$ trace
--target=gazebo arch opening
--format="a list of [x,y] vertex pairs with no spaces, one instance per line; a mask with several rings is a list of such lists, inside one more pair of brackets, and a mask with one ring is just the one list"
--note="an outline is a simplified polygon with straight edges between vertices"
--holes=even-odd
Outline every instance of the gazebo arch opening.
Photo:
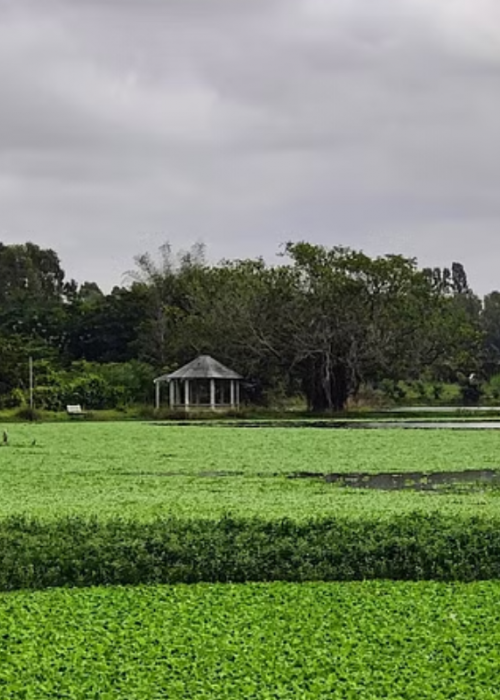
[[154,380],[155,386],[155,406],[158,410],[161,405],[161,386],[167,383],[169,404],[170,409],[182,409],[188,411],[192,409],[225,409],[238,408],[240,404],[240,388],[242,377],[213,358],[207,355],[203,355],[172,373],[158,377]]

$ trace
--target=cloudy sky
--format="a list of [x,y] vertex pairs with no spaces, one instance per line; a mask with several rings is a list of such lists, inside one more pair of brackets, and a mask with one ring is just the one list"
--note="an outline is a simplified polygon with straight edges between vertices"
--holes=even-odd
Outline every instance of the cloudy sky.
[[493,0],[0,0],[0,240],[9,243],[31,241],[58,250],[68,276],[98,281],[105,289],[118,283],[138,252],[153,251],[167,239],[178,249],[203,240],[212,259],[263,255],[271,261],[284,240],[305,239],[326,245],[343,244],[374,254],[397,252],[418,257],[422,265],[464,262],[473,286],[481,293],[500,286],[500,2]]

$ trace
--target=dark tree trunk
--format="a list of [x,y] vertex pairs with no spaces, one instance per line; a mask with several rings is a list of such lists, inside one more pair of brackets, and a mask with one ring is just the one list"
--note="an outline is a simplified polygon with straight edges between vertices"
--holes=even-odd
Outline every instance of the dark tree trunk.
[[338,412],[345,409],[349,394],[349,390],[345,365],[337,360],[333,361],[329,357],[321,356],[310,359],[305,365],[303,372],[303,386],[309,409],[314,412]]
[[349,390],[347,378],[347,374],[345,366],[341,364],[336,364],[333,369],[331,377],[332,391],[331,390],[333,409],[335,411],[340,411],[345,410],[349,394]]

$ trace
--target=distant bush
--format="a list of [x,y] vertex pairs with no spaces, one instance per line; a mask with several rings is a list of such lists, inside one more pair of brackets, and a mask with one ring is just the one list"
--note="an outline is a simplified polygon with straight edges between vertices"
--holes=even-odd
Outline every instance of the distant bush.
[[384,379],[379,383],[379,388],[383,395],[392,401],[397,403],[402,401],[406,398],[407,392],[403,386],[401,382],[394,381],[389,379]]
[[442,384],[438,383],[433,383],[432,386],[432,394],[433,398],[435,401],[439,401],[442,397],[444,392],[444,387]]
[[275,581],[344,581],[372,579],[465,581],[500,578],[500,529],[497,522],[478,518],[460,519],[436,515],[428,516],[414,514],[381,521],[355,521],[330,518],[299,523],[287,519],[280,521],[224,518],[219,521],[167,519],[144,523],[118,520],[106,522],[70,518],[48,523],[15,517],[0,522],[0,591],[25,588],[38,589],[56,586],[81,586],[162,583]]
[[15,417],[21,420],[28,421],[37,421],[41,419],[41,413],[37,410],[28,406],[24,406],[20,408],[15,412]]
[[496,402],[500,401],[500,374],[496,374],[490,378],[487,384],[483,386],[486,397]]
[[[90,410],[125,409],[133,404],[153,402],[153,385],[154,371],[149,365],[136,361],[124,363],[109,363],[105,365],[81,361],[72,363],[70,368],[55,370],[46,361],[38,361],[35,365],[35,378],[34,403],[38,409],[55,412],[64,411],[67,404],[80,404]],[[8,396],[4,398],[1,405],[6,408],[22,407],[28,403],[28,390],[14,389]]]

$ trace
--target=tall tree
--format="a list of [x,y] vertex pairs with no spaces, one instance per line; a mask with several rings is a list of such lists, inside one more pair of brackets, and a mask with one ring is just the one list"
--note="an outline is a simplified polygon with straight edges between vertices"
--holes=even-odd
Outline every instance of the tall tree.
[[70,306],[67,337],[65,349],[69,357],[74,360],[83,359],[96,362],[125,362],[138,356],[141,327],[150,310],[151,298],[149,290],[139,285],[134,285],[130,289],[115,287],[109,295],[99,294],[95,288],[87,286]]
[[152,364],[160,370],[168,367],[176,353],[179,324],[191,310],[189,298],[193,293],[197,277],[206,270],[204,246],[200,244],[193,245],[189,250],[174,254],[170,245],[166,243],[160,247],[156,258],[148,253],[139,256],[135,259],[136,269],[128,273],[132,286],[130,290],[149,294],[149,302],[147,311],[142,320],[138,345],[140,358]]
[[65,274],[56,253],[50,249],[43,249],[32,243],[20,245],[7,245],[0,243],[0,333],[5,336],[17,336],[26,339],[39,340],[51,347],[58,353],[64,345],[65,326],[67,318],[66,300],[65,293],[72,286],[65,283]]
[[21,298],[32,297],[30,298],[60,299],[64,291],[64,272],[61,267],[57,254],[51,249],[42,249],[37,245],[29,242],[21,245],[6,245],[0,242],[0,303],[4,303]]
[[494,291],[484,297],[483,306],[481,314],[481,325],[484,335],[484,351],[485,359],[484,368],[485,374],[489,377],[500,371],[500,291]]
[[390,256],[372,259],[362,253],[339,247],[329,249],[304,243],[288,244],[286,250],[299,274],[300,284],[296,310],[290,318],[289,337],[295,352],[295,364],[301,374],[305,393],[312,410],[338,410],[344,407],[349,396],[355,394],[361,381],[394,374],[400,378],[421,372],[423,368],[433,367],[471,338],[472,330],[464,315],[460,314],[461,324],[456,323],[459,313],[451,304],[443,288],[436,288],[427,275],[417,269],[416,261],[399,256]]

